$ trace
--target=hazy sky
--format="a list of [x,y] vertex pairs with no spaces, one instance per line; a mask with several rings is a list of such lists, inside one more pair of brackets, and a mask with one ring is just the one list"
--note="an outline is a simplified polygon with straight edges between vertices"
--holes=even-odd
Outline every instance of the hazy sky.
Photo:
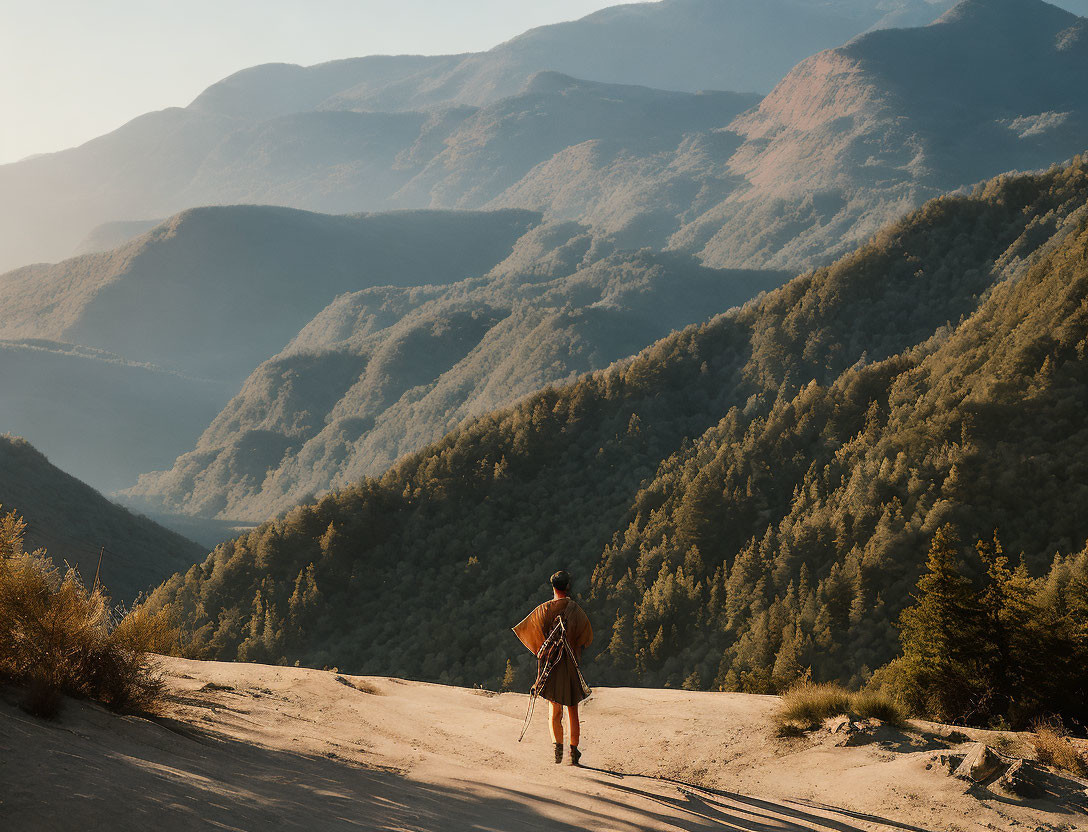
[[0,163],[72,146],[115,128],[144,111],[188,104],[202,89],[222,77],[249,65],[277,61],[304,64],[377,53],[442,53],[484,50],[535,25],[576,18],[620,0],[0,0]]

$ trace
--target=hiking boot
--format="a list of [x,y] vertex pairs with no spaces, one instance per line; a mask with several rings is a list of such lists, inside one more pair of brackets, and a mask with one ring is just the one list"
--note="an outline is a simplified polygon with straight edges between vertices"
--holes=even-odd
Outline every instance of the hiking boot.
[[575,766],[579,766],[580,762],[581,754],[577,746],[570,746],[570,765]]
[[564,747],[563,743],[555,743],[554,746],[555,760],[555,764],[561,764],[563,761],[564,751]]

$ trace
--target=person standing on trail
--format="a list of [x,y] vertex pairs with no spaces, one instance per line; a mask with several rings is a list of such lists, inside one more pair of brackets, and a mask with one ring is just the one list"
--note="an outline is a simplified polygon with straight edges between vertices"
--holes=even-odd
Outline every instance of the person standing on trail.
[[592,693],[582,677],[579,666],[583,649],[593,641],[592,627],[586,614],[570,596],[571,580],[567,572],[561,570],[551,576],[553,598],[537,607],[522,621],[512,629],[524,646],[537,656],[538,664],[537,678],[530,692],[531,696],[541,696],[549,701],[551,735],[553,739],[556,765],[562,763],[564,755],[563,707],[568,715],[571,765],[579,765],[581,754],[578,747],[580,735],[579,703]]

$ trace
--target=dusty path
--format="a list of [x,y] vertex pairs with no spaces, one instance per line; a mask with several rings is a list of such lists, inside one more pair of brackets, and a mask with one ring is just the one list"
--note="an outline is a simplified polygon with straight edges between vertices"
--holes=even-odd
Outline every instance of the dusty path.
[[658,690],[600,689],[585,706],[584,767],[554,766],[544,719],[538,714],[524,744],[517,744],[526,698],[382,678],[358,678],[301,669],[169,660],[166,665],[174,701],[165,716],[154,721],[113,715],[87,703],[70,702],[58,723],[42,723],[7,703],[0,704],[0,827],[4,830],[314,830],[738,830],[742,832],[876,832],[1005,829],[1088,830],[1088,820],[1071,796],[1035,806],[995,804],[966,795],[964,785],[933,769],[934,749],[830,748],[815,742],[774,740],[767,722],[774,698]]

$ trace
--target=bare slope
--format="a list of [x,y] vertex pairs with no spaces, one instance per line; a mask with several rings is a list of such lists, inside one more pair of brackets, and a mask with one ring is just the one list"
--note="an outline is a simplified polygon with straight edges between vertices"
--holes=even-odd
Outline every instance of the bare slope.
[[[165,662],[172,703],[164,717],[152,720],[112,715],[94,706],[71,701],[56,725],[36,721],[0,701],[0,764],[5,778],[0,817],[11,828],[45,830],[106,827],[121,832],[145,830],[150,819],[166,832],[224,826],[239,830],[401,830],[447,832],[466,829],[543,830],[803,832],[997,832],[1088,829],[1082,782],[1047,775],[1050,794],[1033,801],[994,795],[947,776],[939,755],[961,753],[944,727],[919,722],[903,733],[886,731],[850,747],[835,747],[836,736],[822,732],[813,739],[776,740],[767,719],[777,700],[771,697],[601,687],[584,706],[583,768],[554,767],[544,721],[539,711],[524,744],[516,743],[527,697],[431,685],[382,677],[344,677],[332,672],[173,660]],[[978,739],[995,742],[996,734],[972,732]]]
[[60,567],[66,562],[78,569],[88,584],[93,580],[101,552],[102,556],[101,581],[114,600],[131,602],[139,593],[151,589],[174,570],[187,567],[201,556],[204,548],[140,516],[135,515],[105,499],[98,492],[56,467],[22,438],[0,435],[0,501],[4,514],[14,509],[27,520],[26,549],[47,548]]

